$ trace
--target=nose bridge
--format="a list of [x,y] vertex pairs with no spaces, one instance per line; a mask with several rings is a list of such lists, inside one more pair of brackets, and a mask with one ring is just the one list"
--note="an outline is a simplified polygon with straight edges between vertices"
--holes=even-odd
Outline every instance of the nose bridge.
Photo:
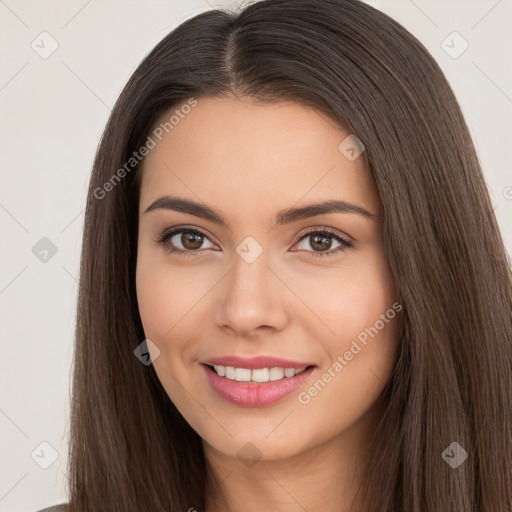
[[229,281],[234,293],[246,290],[247,293],[257,293],[264,292],[266,287],[268,291],[268,276],[269,272],[268,267],[269,262],[266,253],[262,253],[252,260],[239,255],[243,248],[241,244],[237,251],[238,253],[233,260],[233,267]]
[[215,320],[219,326],[229,326],[239,334],[251,332],[261,326],[273,327],[278,329],[282,328],[286,320],[286,316],[282,299],[282,293],[279,289],[279,282],[269,269],[269,261],[265,252],[261,252],[255,259],[251,257],[247,258],[243,250],[246,246],[242,243],[238,248],[233,260],[233,265],[226,277],[221,293],[220,304],[217,310]]

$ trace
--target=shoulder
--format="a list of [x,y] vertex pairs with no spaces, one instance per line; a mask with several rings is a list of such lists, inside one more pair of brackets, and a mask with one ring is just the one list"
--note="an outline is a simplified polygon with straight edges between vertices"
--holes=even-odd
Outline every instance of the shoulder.
[[36,511],[37,512],[68,512],[68,505],[66,504],[61,504],[53,506],[47,508]]

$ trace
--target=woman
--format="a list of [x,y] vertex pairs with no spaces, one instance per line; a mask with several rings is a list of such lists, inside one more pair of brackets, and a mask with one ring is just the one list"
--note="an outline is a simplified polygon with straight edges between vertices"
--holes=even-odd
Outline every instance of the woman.
[[263,0],[236,14],[212,10],[189,19],[164,38],[138,67],[118,99],[101,140],[89,188],[82,253],[71,421],[69,512],[272,510],[415,512],[498,512],[512,509],[512,279],[505,252],[477,156],[459,106],[441,70],[421,44],[390,17],[357,0]]

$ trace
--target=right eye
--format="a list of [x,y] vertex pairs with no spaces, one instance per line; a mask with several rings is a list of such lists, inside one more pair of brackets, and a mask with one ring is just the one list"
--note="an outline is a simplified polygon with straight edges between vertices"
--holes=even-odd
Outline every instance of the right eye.
[[[188,228],[173,228],[165,230],[156,242],[164,246],[165,251],[169,253],[175,253],[186,256],[193,255],[203,251],[200,249],[204,242],[209,239],[205,233],[198,229]],[[205,248],[216,247],[210,240],[211,245]]]

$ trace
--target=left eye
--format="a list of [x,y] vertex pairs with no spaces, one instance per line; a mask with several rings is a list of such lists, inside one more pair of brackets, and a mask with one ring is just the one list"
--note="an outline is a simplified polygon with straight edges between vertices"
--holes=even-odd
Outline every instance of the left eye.
[[[301,237],[296,245],[309,240],[308,244],[313,250],[311,256],[325,256],[335,254],[353,246],[350,241],[332,231],[327,229],[315,230],[307,233]],[[339,244],[334,250],[330,250],[332,245],[332,239],[336,240]]]

